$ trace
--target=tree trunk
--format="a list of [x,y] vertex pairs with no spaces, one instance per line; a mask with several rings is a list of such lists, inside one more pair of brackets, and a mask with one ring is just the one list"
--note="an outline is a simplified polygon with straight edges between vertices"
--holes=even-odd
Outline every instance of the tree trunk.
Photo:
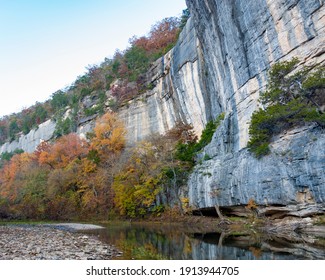
[[222,220],[224,220],[225,219],[222,213],[221,212],[219,205],[215,205],[215,209],[217,213],[219,218]]

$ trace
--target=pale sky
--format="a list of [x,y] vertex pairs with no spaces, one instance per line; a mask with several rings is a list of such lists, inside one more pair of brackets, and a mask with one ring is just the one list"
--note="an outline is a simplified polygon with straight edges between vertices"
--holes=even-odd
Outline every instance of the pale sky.
[[0,107],[0,116],[20,111],[25,107],[47,100],[52,93],[69,85],[80,75],[85,73],[87,65],[100,63],[107,57],[111,57],[117,48],[123,50],[128,46],[128,39],[134,35],[140,36],[147,34],[153,24],[166,17],[181,15],[182,10],[186,8],[185,0],[32,0],[0,0],[0,92],[1,96]]

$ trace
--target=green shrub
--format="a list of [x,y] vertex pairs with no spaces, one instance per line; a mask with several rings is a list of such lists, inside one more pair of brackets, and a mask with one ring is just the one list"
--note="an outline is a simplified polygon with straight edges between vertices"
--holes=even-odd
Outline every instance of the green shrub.
[[10,141],[12,141],[16,139],[16,134],[20,132],[20,129],[16,120],[12,120],[9,125],[9,133]]
[[50,103],[52,107],[54,110],[55,111],[59,110],[66,107],[67,106],[69,102],[69,98],[67,94],[60,90],[53,94],[52,95],[52,99],[51,97]]
[[132,46],[132,47],[128,49],[125,53],[124,57],[129,71],[128,74],[128,79],[130,82],[137,81],[140,75],[142,75],[147,71],[149,64],[149,58],[144,49],[141,48],[136,46]]
[[249,130],[250,138],[248,145],[249,150],[254,153],[257,158],[267,155],[270,151],[269,146],[272,137],[290,128],[312,122],[314,122],[323,127],[325,126],[325,115],[321,109],[324,104],[325,74],[324,67],[320,66],[313,69],[306,67],[299,71],[295,71],[294,74],[290,74],[295,68],[299,61],[295,58],[289,61],[277,63],[269,70],[269,81],[266,91],[261,94],[260,102],[266,107],[253,113]]
[[185,26],[190,16],[190,12],[188,8],[186,10],[185,8],[182,12],[182,14],[180,20],[180,30],[182,30]]
[[12,152],[5,152],[0,155],[1,160],[5,161],[9,161],[15,154],[19,154],[24,153],[24,150],[20,149],[16,149]]
[[58,119],[56,123],[56,127],[54,132],[54,136],[56,137],[60,137],[61,136],[66,135],[74,131],[75,125],[75,124],[71,118],[67,117],[66,119],[60,118]]
[[213,135],[216,130],[225,116],[222,112],[215,121],[212,121],[208,122],[205,128],[202,132],[200,140],[197,142],[183,143],[179,143],[176,148],[175,157],[177,159],[182,161],[187,162],[194,166],[195,162],[195,157],[198,152],[199,152],[207,145],[211,142]]

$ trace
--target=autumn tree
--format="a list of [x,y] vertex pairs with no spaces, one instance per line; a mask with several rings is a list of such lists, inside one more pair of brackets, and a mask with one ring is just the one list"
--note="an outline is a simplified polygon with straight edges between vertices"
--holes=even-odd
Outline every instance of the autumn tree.
[[44,164],[49,166],[54,169],[55,168],[61,168],[66,166],[72,161],[76,159],[80,159],[86,156],[89,150],[89,147],[87,142],[79,137],[77,134],[71,133],[71,134],[63,136],[57,140],[54,144],[40,152],[38,160],[40,164]]
[[16,215],[22,218],[42,218],[44,214],[45,199],[45,191],[47,176],[47,171],[41,168],[35,163],[31,154],[25,153],[15,155],[2,169],[0,173],[0,183],[1,187],[0,192],[0,197],[6,201],[12,215]]
[[73,161],[63,168],[56,167],[55,169],[50,170],[48,178],[46,193],[48,200],[46,211],[47,215],[50,219],[65,219],[76,218],[80,217],[80,196],[78,193],[78,189],[80,185],[79,170],[80,170],[79,161]]
[[16,180],[21,182],[21,188],[18,195],[18,204],[15,208],[19,211],[21,218],[42,219],[46,218],[46,210],[48,199],[47,201],[46,192],[47,185],[48,169],[37,166],[34,162],[30,161],[29,164],[25,165],[23,169],[20,170],[19,179],[17,178]]
[[179,19],[175,17],[169,17],[171,18],[166,18],[158,22],[152,26],[148,36],[144,36],[139,38],[133,37],[130,41],[132,45],[142,48],[148,53],[152,55],[156,58],[161,55],[169,49],[176,41],[178,36],[179,30]]
[[196,137],[193,132],[191,126],[183,124],[177,124],[174,129],[170,130],[166,135],[153,135],[146,140],[140,143],[130,152],[131,154],[121,171],[116,175],[113,186],[115,193],[115,202],[120,214],[132,217],[144,215],[148,213],[158,213],[163,210],[164,206],[160,201],[165,201],[169,205],[175,205],[182,211],[182,203],[180,199],[180,188],[184,185],[191,166],[176,158],[176,154],[177,148],[179,143],[191,143],[196,141]]
[[143,141],[137,147],[133,149],[132,155],[124,168],[115,178],[113,186],[115,193],[115,203],[119,210],[121,215],[125,215],[131,217],[133,217],[146,214],[155,203],[156,197],[160,192],[159,183],[161,176],[161,172],[160,163],[157,159],[155,153],[155,148],[152,143]]
[[97,151],[100,158],[103,164],[105,163],[109,163],[110,159],[116,154],[118,155],[123,149],[125,145],[125,134],[126,132],[123,124],[117,117],[114,113],[107,113],[97,120],[94,130],[94,136],[91,140],[91,149]]

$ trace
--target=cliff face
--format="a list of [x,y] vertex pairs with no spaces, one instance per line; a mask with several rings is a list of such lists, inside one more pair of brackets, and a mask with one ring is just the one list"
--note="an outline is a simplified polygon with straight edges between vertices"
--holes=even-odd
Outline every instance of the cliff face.
[[153,133],[158,133],[162,134],[176,125],[177,122],[192,123],[196,132],[199,136],[209,117],[207,107],[210,107],[209,97],[205,88],[203,76],[204,76],[201,54],[201,48],[191,19],[188,23],[181,34],[177,43],[173,49],[160,59],[156,61],[149,71],[147,75],[148,84],[153,85],[153,89],[136,99],[131,101],[125,106],[119,110],[119,115],[126,125],[128,133],[128,142],[132,144],[143,139]]
[[220,106],[226,114],[226,118],[214,136],[213,140],[204,152],[213,159],[204,162],[196,168],[189,181],[189,194],[191,206],[200,208],[220,206],[246,205],[250,199],[262,205],[276,204],[287,205],[307,202],[312,203],[325,203],[325,176],[324,132],[306,127],[287,132],[275,139],[272,145],[272,154],[260,160],[255,159],[245,148],[248,140],[248,130],[250,118],[257,105],[258,94],[265,86],[267,71],[272,63],[297,57],[305,64],[324,63],[325,55],[325,11],[323,1],[313,0],[287,1],[249,0],[245,1],[211,0],[204,1],[194,0],[187,0],[202,48],[203,56],[208,74],[206,81],[207,89],[212,100],[218,98]]
[[[245,148],[240,152],[220,154],[215,148],[219,137],[223,137],[221,130],[216,134],[212,143],[205,149],[205,153],[209,155],[212,159],[204,162],[196,168],[189,181],[189,195],[192,205],[196,208],[204,208],[216,205],[225,206],[246,205],[251,198],[259,205],[282,205],[306,203],[316,204],[325,202],[325,150],[325,136],[319,129],[310,127],[302,127],[290,131],[277,137],[271,145],[271,155],[258,159],[254,158]],[[297,211],[294,207],[291,211]]]
[[[259,160],[255,159],[246,149],[248,138],[248,129],[252,113],[257,109],[259,92],[264,89],[267,79],[267,71],[274,62],[298,57],[303,64],[324,64],[325,56],[325,13],[324,0],[186,0],[192,16],[181,34],[178,42],[172,50],[154,63],[147,75],[147,79],[152,89],[120,108],[118,114],[125,124],[128,132],[127,140],[130,146],[153,133],[164,133],[178,122],[184,122],[192,124],[196,133],[200,134],[208,120],[215,119],[220,113],[225,112],[225,118],[216,132],[211,143],[207,146],[202,154],[202,163],[197,166],[189,180],[187,193],[194,208],[207,208],[215,205],[224,206],[246,205],[250,199],[261,205],[281,205],[305,203],[325,204],[325,134],[317,127],[304,127],[295,129],[278,136],[271,145],[272,154]],[[52,137],[55,125],[49,121],[17,141],[3,145],[0,152],[9,151],[19,148],[29,152],[33,151],[42,139],[47,140]],[[79,126],[78,133],[84,134],[92,128],[94,119]],[[204,161],[204,154],[209,155],[210,160]]]
[[[204,75],[203,70],[200,44],[197,38],[193,23],[190,19],[181,34],[175,47],[164,56],[156,61],[147,73],[147,83],[153,88],[143,94],[132,100],[118,110],[119,118],[124,121],[127,132],[127,141],[129,145],[134,145],[135,143],[144,139],[152,133],[158,133],[162,134],[174,127],[176,123],[181,122],[193,124],[195,132],[199,135],[210,117],[208,107],[211,103],[202,78]],[[49,121],[39,126],[38,130],[33,130],[28,134],[11,143],[6,143],[0,147],[0,153],[7,151],[12,151],[18,148],[22,149],[28,152],[33,152],[41,140],[49,140],[53,135],[55,128],[55,124]],[[90,117],[89,120],[83,121],[78,128],[77,133],[84,135],[94,127],[95,119]]]
[[[256,108],[259,91],[264,87],[267,77],[267,72],[271,64],[279,60],[288,60],[293,57],[297,57],[307,64],[323,62],[325,49],[324,40],[325,33],[324,26],[325,21],[323,1],[315,0],[296,0],[286,1],[250,0],[246,1],[240,0],[211,0],[203,1],[188,0],[187,4],[191,12],[202,48],[207,74],[206,84],[210,96],[218,96],[219,104],[224,112],[231,116],[231,132],[233,136],[230,150],[237,151],[246,146],[248,139],[248,128],[251,115]],[[211,97],[214,103],[216,98]]]
[[6,143],[1,146],[0,147],[0,154],[4,153],[5,152],[11,152],[17,149],[22,149],[27,152],[33,152],[36,148],[41,142],[42,141],[46,141],[50,140],[53,136],[53,135],[55,128],[55,122],[49,120],[45,122],[39,125],[40,126],[36,129],[31,130],[27,135],[23,135],[18,138],[18,140],[13,141],[9,143]]

